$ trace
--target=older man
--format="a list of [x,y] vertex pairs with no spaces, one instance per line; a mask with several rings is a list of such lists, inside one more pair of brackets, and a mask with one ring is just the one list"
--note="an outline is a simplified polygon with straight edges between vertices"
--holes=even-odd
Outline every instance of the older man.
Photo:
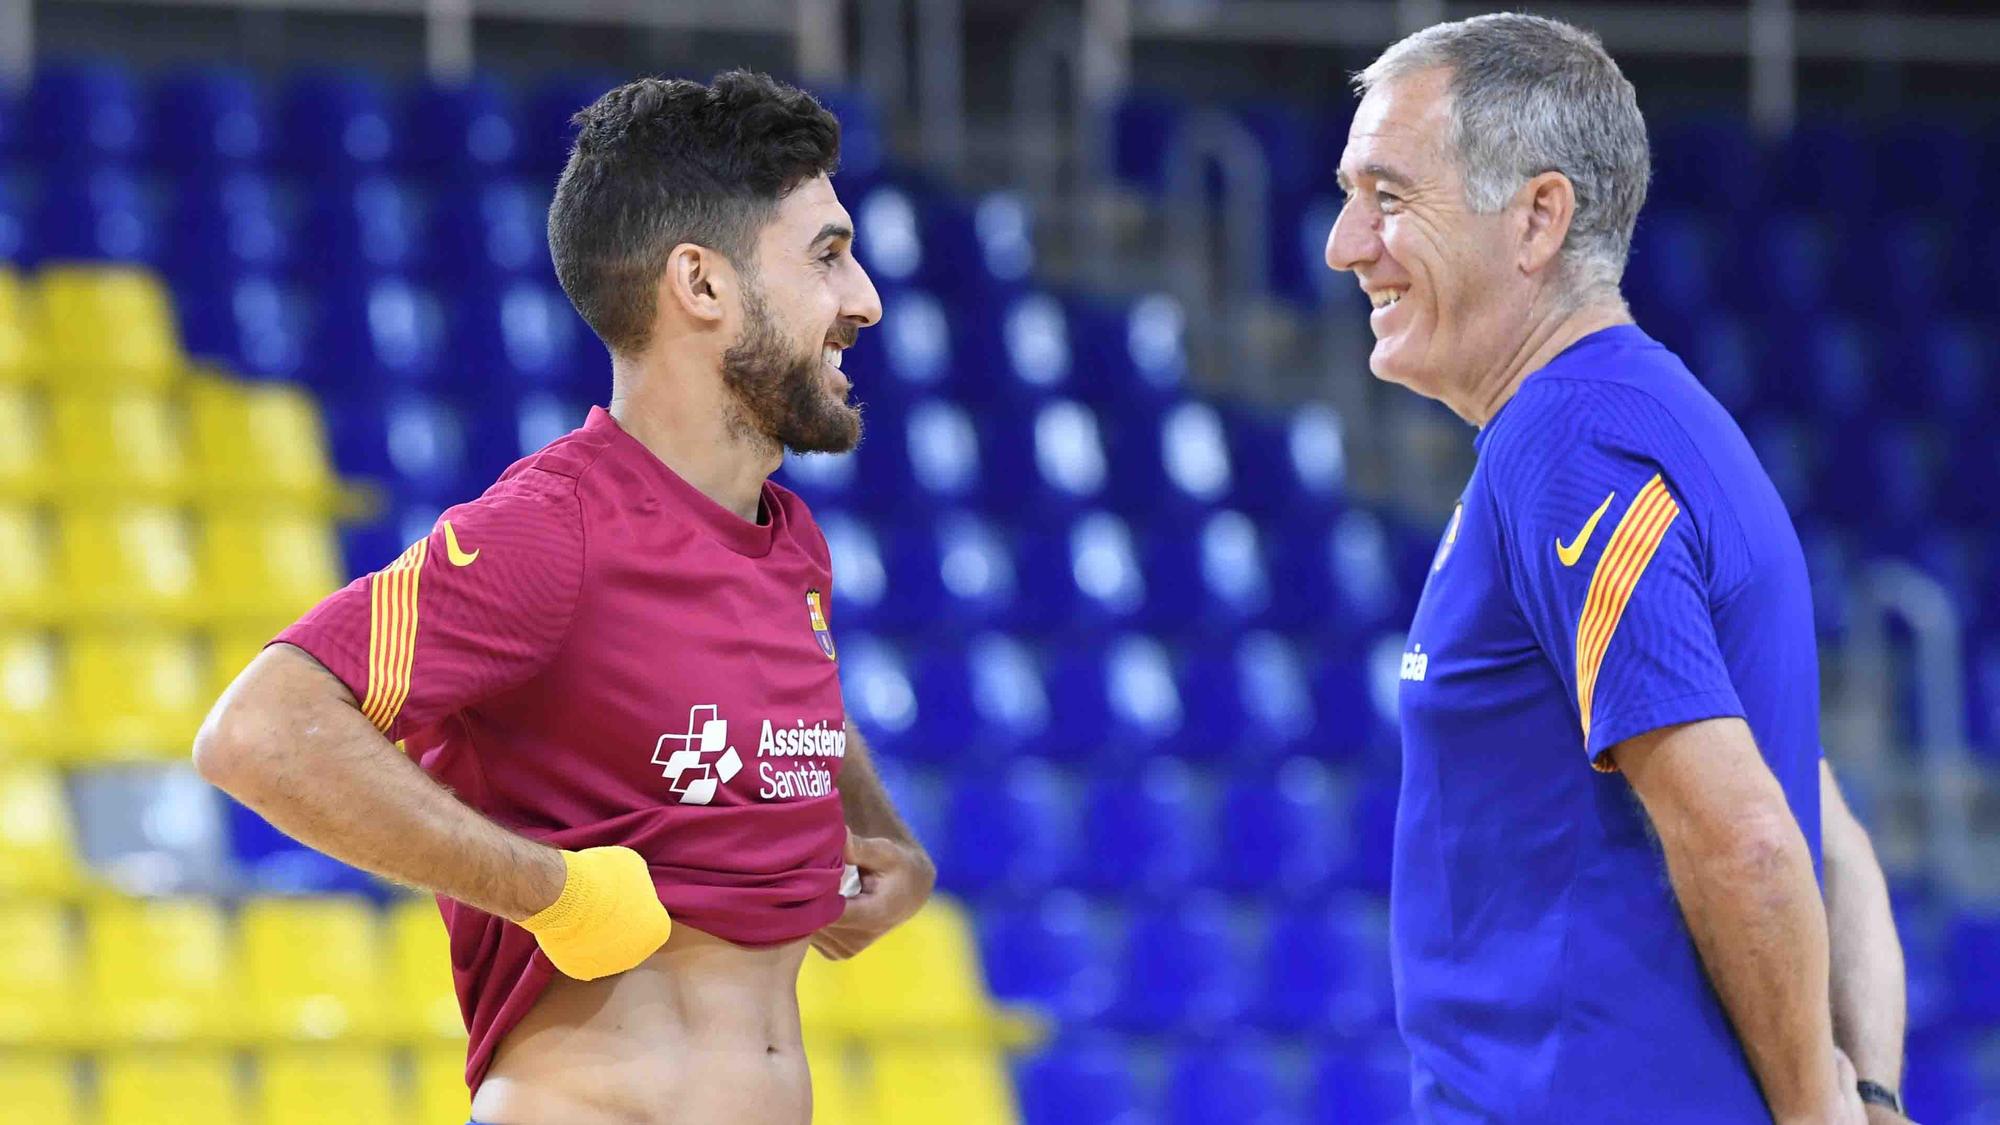
[[[1412,1054],[1418,1116],[1430,1122],[1855,1122],[1892,1112],[1901,1036],[1900,959],[1872,851],[1837,801],[1828,841],[1840,840],[1832,962],[1852,979],[1830,990],[1829,922],[1816,879],[1822,821],[1816,654],[1804,560],[1783,505],[1736,425],[1678,359],[1634,326],[1617,289],[1650,169],[1646,133],[1631,86],[1592,35],[1547,19],[1503,14],[1436,26],[1396,44],[1357,78],[1363,96],[1338,173],[1347,201],[1328,239],[1327,264],[1354,273],[1374,304],[1372,372],[1443,403],[1476,427],[1477,464],[1446,529],[1409,634],[1401,696],[1405,765],[1394,851],[1393,916],[1399,1020]],[[1849,1056],[1888,1070],[1856,1074]]]

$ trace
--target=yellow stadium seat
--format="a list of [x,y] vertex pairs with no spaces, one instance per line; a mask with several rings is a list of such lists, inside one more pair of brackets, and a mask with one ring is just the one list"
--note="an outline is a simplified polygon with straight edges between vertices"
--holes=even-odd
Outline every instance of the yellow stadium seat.
[[463,1044],[466,1033],[453,982],[448,935],[432,898],[405,898],[391,905],[388,916],[391,954],[391,991],[394,1007],[390,1022],[398,1034],[412,1040],[441,1039]]
[[42,758],[60,757],[54,742],[71,734],[62,720],[58,646],[47,632],[0,626],[0,761],[19,757]]
[[35,1053],[23,1055],[0,1057],[0,1109],[4,1109],[7,1120],[40,1125],[83,1125],[86,1118],[75,1074],[75,1064],[65,1055]]
[[268,625],[214,630],[210,635],[209,650],[209,689],[211,695],[219,695],[261,651],[265,646],[291,619],[275,620]]
[[872,1062],[868,1051],[859,1040],[809,1035],[807,1039],[807,1054],[811,1073],[813,1097],[813,1122],[817,1125],[871,1125],[879,1119],[877,1105],[882,1099],[875,1084]]
[[54,463],[47,434],[48,426],[43,397],[31,389],[7,385],[0,380],[0,497],[19,500],[45,496],[53,483]]
[[52,267],[41,272],[37,285],[46,377],[57,385],[95,384],[165,386],[185,366],[168,296],[158,279],[140,269],[78,265]]
[[295,513],[213,515],[205,521],[203,536],[207,594],[212,614],[259,620],[291,620],[346,582],[336,536],[326,517]]
[[239,932],[249,987],[246,997],[253,1029],[270,1040],[377,1039],[384,1033],[384,995],[386,988],[381,937],[374,908],[359,898],[330,896],[314,898],[262,898],[245,903],[239,917]]
[[191,472],[179,405],[163,391],[147,388],[114,389],[65,391],[51,396],[48,412],[65,492],[86,497],[173,496],[187,489]]
[[67,603],[59,594],[52,548],[52,522],[44,508],[0,502],[0,620],[46,621],[61,614]]
[[37,308],[19,274],[10,269],[0,268],[0,384],[17,384],[39,378],[43,375],[42,343]]
[[73,825],[59,774],[45,766],[21,763],[0,767],[0,895],[75,896],[86,885],[77,858]]
[[89,629],[71,633],[66,646],[66,677],[78,755],[90,760],[185,757],[213,696],[209,694],[208,661],[204,648],[193,634],[141,628],[128,630]]
[[234,1056],[226,1051],[207,1049],[141,1049],[113,1052],[102,1059],[99,1066],[99,1095],[104,1125],[251,1125],[248,1102],[239,1082]]
[[329,501],[336,485],[318,405],[309,394],[292,386],[250,384],[214,375],[198,375],[189,380],[188,405],[194,448],[199,459],[204,489],[210,497],[287,497],[319,504]]
[[[49,901],[13,900],[0,903],[0,948],[7,952],[0,960],[0,1043],[10,1047],[31,1046],[61,1047],[78,1042],[88,1005],[84,994],[81,960],[66,908]],[[9,1103],[0,1096],[0,1107]]]
[[259,1056],[255,1101],[265,1125],[354,1125],[405,1120],[388,1051],[377,1048],[344,1046],[274,1047]]
[[859,1027],[898,1038],[914,1038],[927,1042],[989,1042],[1001,1033],[1003,1022],[987,994],[970,924],[963,908],[948,898],[935,897],[922,911],[878,941],[862,956],[827,967],[841,976],[841,1007]]
[[123,504],[108,509],[82,508],[65,511],[61,529],[63,567],[69,602],[77,611],[99,620],[127,620],[136,615],[176,621],[197,617],[198,574],[195,561],[193,530],[185,514],[177,508],[148,504]]
[[810,1043],[817,1039],[834,1039],[859,1034],[864,1030],[855,1024],[853,1011],[846,1002],[845,990],[851,974],[847,964],[828,960],[812,950],[805,957],[797,984],[801,1021]]
[[992,1047],[898,1043],[877,1046],[873,1052],[876,1087],[888,1094],[877,1102],[878,1114],[869,1120],[875,1125],[927,1125],[948,1120],[953,1125],[1014,1125],[1019,1119],[1010,1079],[1000,1052]]
[[466,1049],[462,1042],[455,1045],[435,1044],[419,1048],[415,1053],[415,1115],[409,1119],[411,1125],[460,1125],[470,1119],[470,1094],[464,1079]]
[[90,913],[88,943],[92,992],[103,1032],[112,1040],[126,1042],[229,1041],[237,1037],[244,988],[236,969],[236,959],[225,917],[213,902],[191,899],[166,900],[116,900],[99,904]]

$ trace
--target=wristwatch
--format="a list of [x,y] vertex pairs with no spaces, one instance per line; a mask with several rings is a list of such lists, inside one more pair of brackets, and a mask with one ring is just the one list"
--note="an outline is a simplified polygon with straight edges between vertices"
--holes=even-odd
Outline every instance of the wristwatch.
[[1905,1113],[1901,1099],[1897,1092],[1872,1081],[1863,1079],[1856,1084],[1860,1098],[1864,1103],[1878,1105],[1890,1109],[1900,1115]]

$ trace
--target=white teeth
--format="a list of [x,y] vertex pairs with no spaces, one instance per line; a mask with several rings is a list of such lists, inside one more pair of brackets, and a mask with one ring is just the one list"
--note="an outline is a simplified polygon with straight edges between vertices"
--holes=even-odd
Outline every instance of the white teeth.
[[841,367],[844,354],[844,350],[828,346],[824,350],[826,362],[837,369]]
[[1373,299],[1374,307],[1379,310],[1390,307],[1397,303],[1403,295],[1402,290],[1383,294],[1376,294]]

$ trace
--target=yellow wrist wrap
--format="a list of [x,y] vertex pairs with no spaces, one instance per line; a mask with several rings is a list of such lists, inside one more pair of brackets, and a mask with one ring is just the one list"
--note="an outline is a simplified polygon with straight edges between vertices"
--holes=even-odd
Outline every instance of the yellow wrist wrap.
[[610,846],[563,852],[567,875],[558,899],[545,909],[521,921],[559,971],[577,980],[591,980],[630,970],[663,945],[671,933],[671,921],[659,900],[645,859],[627,847]]

